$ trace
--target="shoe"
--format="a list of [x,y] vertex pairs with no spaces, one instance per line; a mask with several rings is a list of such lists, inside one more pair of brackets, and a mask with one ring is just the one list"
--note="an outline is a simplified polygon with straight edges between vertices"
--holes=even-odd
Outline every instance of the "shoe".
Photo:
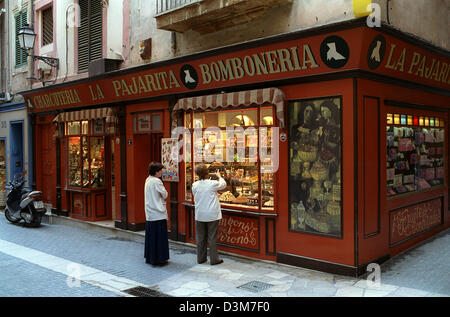
[[197,261],[199,265],[200,264],[205,263],[207,260],[205,259],[201,261]]
[[211,263],[211,265],[215,265],[223,263],[223,261],[221,258],[220,260],[214,263]]
[[164,266],[168,264],[168,261],[164,261],[166,262],[156,263],[151,264],[154,266]]

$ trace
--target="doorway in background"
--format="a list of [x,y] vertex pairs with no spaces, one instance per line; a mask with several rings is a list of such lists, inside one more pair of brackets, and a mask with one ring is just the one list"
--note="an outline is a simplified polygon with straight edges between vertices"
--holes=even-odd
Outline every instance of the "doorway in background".
[[23,128],[24,130],[24,121],[23,120],[19,121],[10,121],[10,137],[11,141],[10,146],[10,165],[11,179],[14,179],[15,175],[22,173],[24,170],[24,133]]

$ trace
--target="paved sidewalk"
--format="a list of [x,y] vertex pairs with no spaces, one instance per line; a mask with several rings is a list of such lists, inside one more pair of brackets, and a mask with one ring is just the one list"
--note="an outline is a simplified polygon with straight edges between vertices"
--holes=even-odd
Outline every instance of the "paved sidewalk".
[[5,220],[4,215],[0,212],[0,252],[35,264],[61,274],[69,274],[67,268],[70,263],[80,265],[82,274],[80,279],[86,289],[88,284],[104,289],[105,293],[98,296],[129,296],[126,290],[138,286],[152,290],[151,296],[196,297],[387,297],[395,296],[404,297],[414,296],[427,297],[450,296],[450,267],[449,263],[450,245],[450,229],[425,243],[389,261],[382,266],[381,285],[373,287],[364,279],[341,276],[265,261],[255,260],[223,253],[224,264],[212,266],[208,263],[196,264],[195,246],[170,241],[170,257],[169,264],[163,267],[154,267],[145,263],[143,256],[143,232],[136,233],[113,228],[101,223],[88,224],[63,217],[53,217],[40,228],[32,229],[10,224]]

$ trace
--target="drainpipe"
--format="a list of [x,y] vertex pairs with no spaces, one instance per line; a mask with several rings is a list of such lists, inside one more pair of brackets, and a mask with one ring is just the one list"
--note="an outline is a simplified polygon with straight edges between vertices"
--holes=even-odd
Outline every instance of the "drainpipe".
[[[35,28],[35,21],[34,16],[35,18],[34,9],[34,1],[30,1],[29,3],[30,17],[29,25],[33,25],[33,29]],[[34,78],[34,62],[32,58],[30,56],[31,60],[31,63],[29,63],[28,68],[29,78]],[[31,79],[30,81],[30,90],[32,89],[32,85],[33,81]],[[33,46],[33,55],[35,55],[34,48]],[[35,31],[35,30],[32,31],[36,32]]]
[[387,0],[386,3],[386,9],[387,23],[390,24],[389,8],[389,6],[390,0]]
[[[6,67],[6,85],[5,87],[6,89],[5,96],[7,92],[8,96],[11,89],[11,76],[10,53],[10,49],[9,45],[6,45],[7,62]],[[11,43],[10,40],[10,2],[6,0],[5,26],[6,24],[6,43]],[[7,99],[11,99],[13,98],[9,98]]]

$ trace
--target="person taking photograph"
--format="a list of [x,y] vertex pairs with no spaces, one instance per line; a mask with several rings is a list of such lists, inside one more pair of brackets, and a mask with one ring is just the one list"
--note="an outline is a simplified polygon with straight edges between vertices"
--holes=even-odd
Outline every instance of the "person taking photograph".
[[217,192],[225,188],[227,185],[225,181],[221,176],[219,171],[216,173],[218,180],[210,180],[208,168],[204,164],[200,164],[195,167],[195,172],[200,179],[192,184],[192,192],[194,196],[195,204],[196,237],[197,247],[197,262],[200,264],[206,262],[207,258],[207,243],[209,244],[210,260],[210,264],[213,265],[219,264],[223,262],[219,257],[216,244],[219,222],[222,217],[220,204]]

